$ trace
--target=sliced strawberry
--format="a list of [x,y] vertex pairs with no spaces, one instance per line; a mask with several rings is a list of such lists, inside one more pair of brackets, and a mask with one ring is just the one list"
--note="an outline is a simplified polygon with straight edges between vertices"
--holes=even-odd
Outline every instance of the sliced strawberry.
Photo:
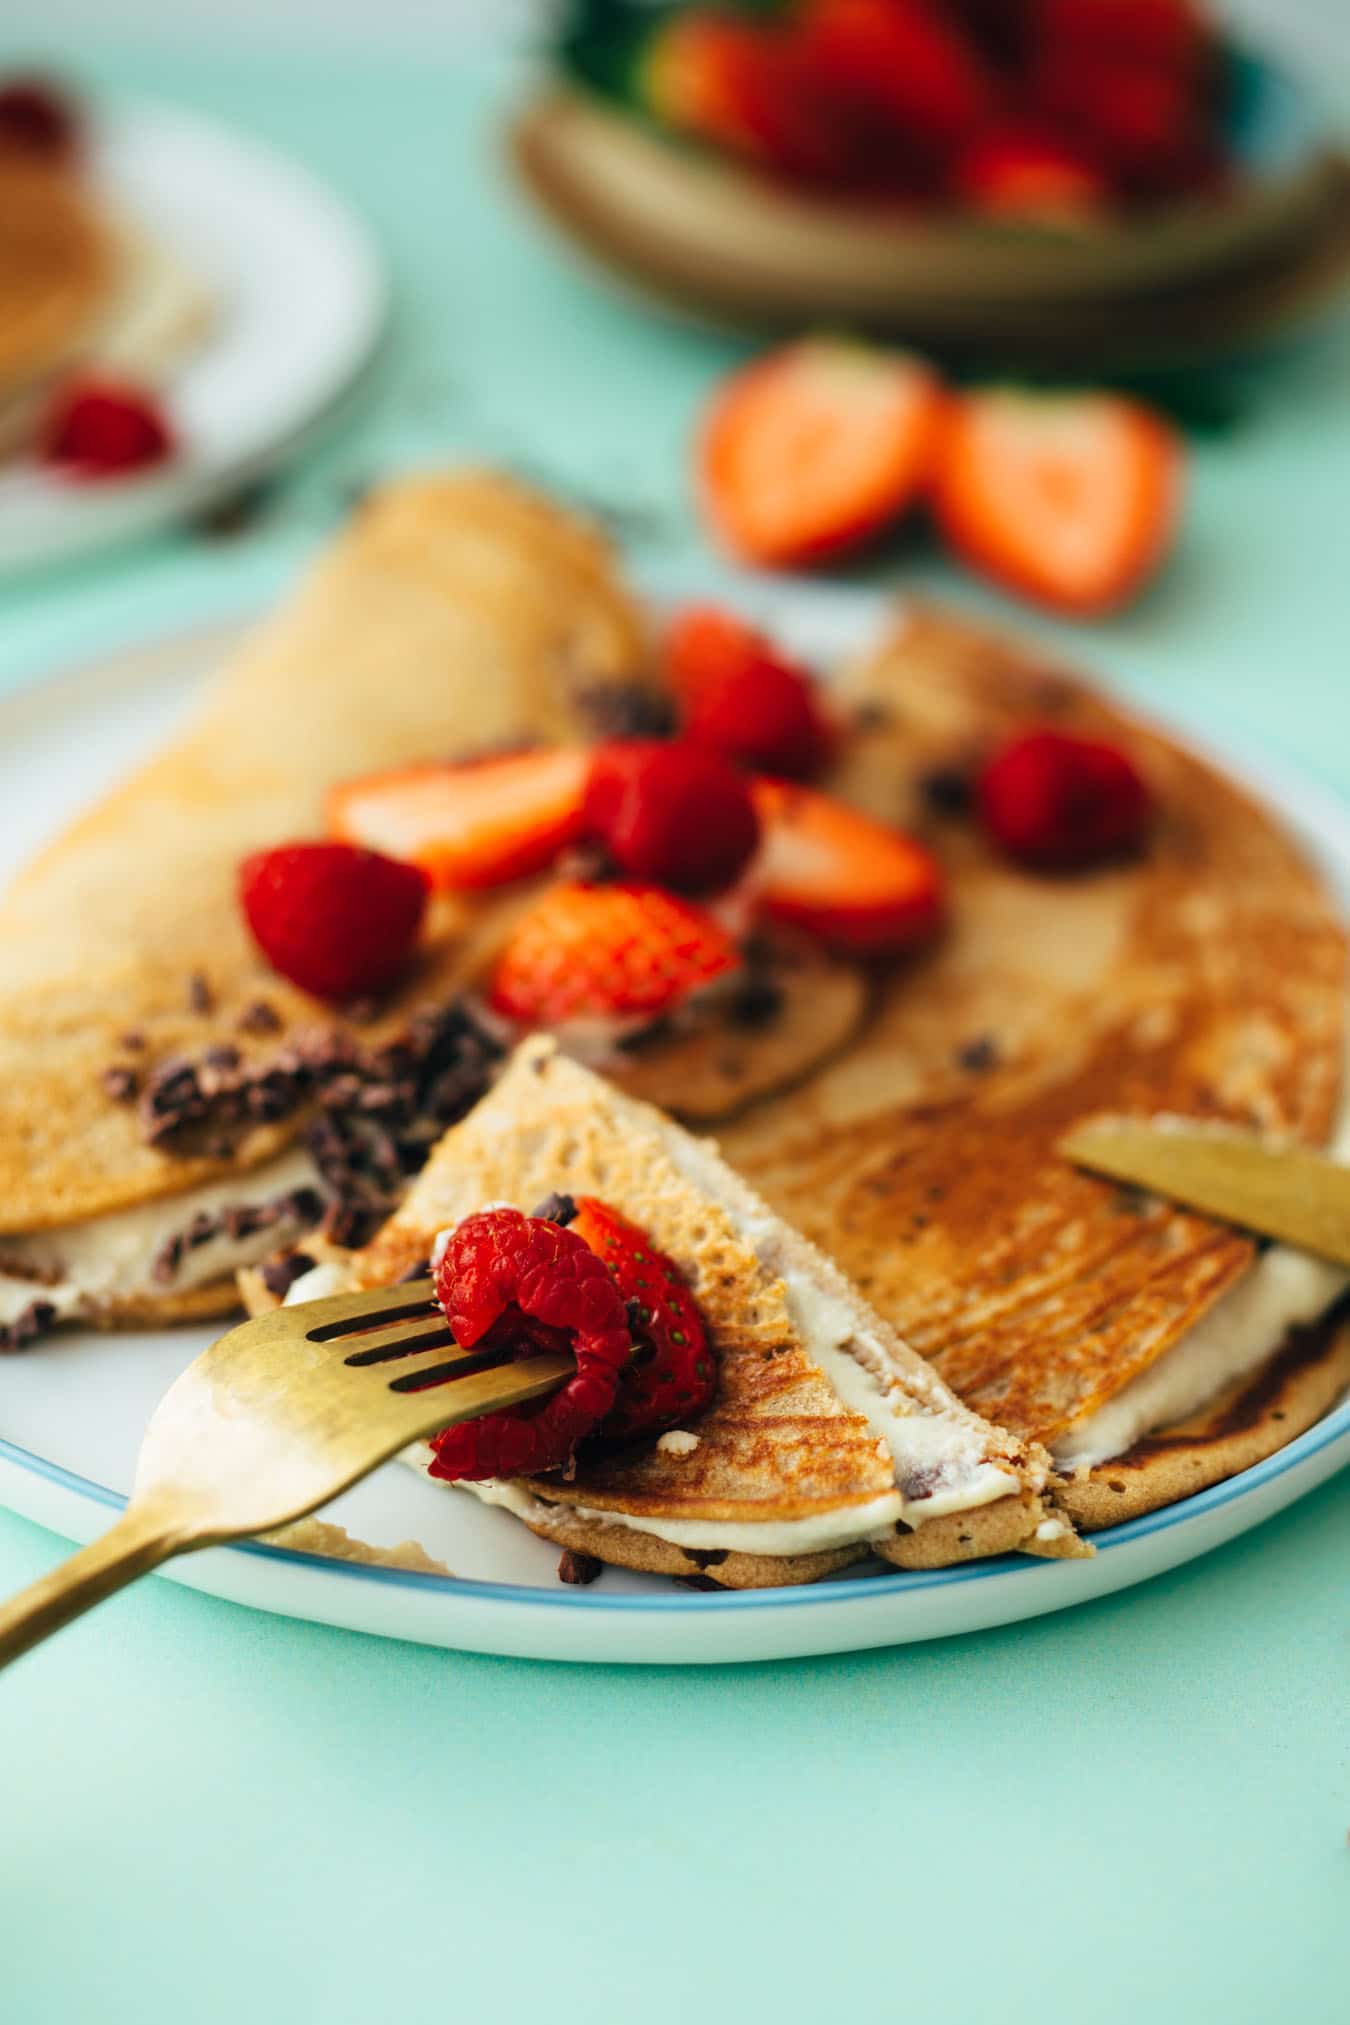
[[242,864],[239,874],[240,902],[251,932],[274,970],[317,998],[339,1002],[378,994],[394,982],[415,948],[429,891],[425,875],[416,867],[347,844],[301,842],[255,854]]
[[955,400],[945,437],[936,493],[937,521],[950,544],[970,565],[1034,599],[1066,611],[1091,615],[1119,607],[1139,590],[1173,543],[1180,507],[1182,460],[1181,440],[1166,420],[1135,401],[1108,394],[1047,395],[989,389]]
[[837,339],[813,338],[787,345],[734,374],[715,395],[701,442],[701,481],[706,512],[717,534],[736,554],[765,566],[815,563],[864,542],[899,517],[928,481],[936,452],[943,406],[940,382],[932,369],[916,359]]
[[631,1440],[682,1425],[708,1408],[716,1389],[716,1369],[703,1320],[691,1290],[673,1261],[654,1246],[644,1231],[607,1204],[590,1197],[580,1197],[570,1227],[604,1262],[626,1301],[636,1352],[620,1373],[616,1400],[597,1432],[613,1440]]
[[540,872],[580,834],[582,805],[590,758],[583,748],[563,747],[529,750],[472,761],[423,764],[358,778],[332,789],[326,806],[331,833],[421,866],[437,887],[471,889],[495,885]]
[[1021,734],[1000,748],[985,767],[978,785],[979,808],[987,831],[1008,854],[1042,870],[1075,870],[1135,849],[1143,839],[1152,811],[1148,786],[1131,757],[1114,745],[1046,727]]
[[970,206],[993,215],[1066,216],[1098,214],[1111,204],[1111,184],[1085,149],[1024,121],[993,127],[974,138],[959,155],[952,170],[952,193]]
[[615,1019],[656,1017],[739,966],[737,947],[715,919],[659,887],[634,883],[607,885],[573,883],[554,886],[518,921],[495,964],[488,993],[494,1010],[526,1026],[552,1027],[583,1018]]
[[795,779],[808,778],[820,770],[830,754],[832,735],[811,676],[762,633],[728,611],[714,606],[693,606],[678,614],[667,632],[664,650],[666,673],[680,705],[686,737],[716,749],[743,766]]
[[753,855],[759,840],[759,824],[748,785],[740,772],[717,751],[684,739],[675,741],[625,740],[599,746],[594,755],[585,797],[584,824],[587,835],[602,843],[621,870],[630,876],[693,895],[719,893],[734,883]]
[[761,902],[769,914],[804,929],[836,950],[859,956],[896,954],[929,939],[940,927],[944,911],[943,877],[934,858],[912,839],[823,794],[785,782],[761,778],[753,783],[765,839],[753,875]]

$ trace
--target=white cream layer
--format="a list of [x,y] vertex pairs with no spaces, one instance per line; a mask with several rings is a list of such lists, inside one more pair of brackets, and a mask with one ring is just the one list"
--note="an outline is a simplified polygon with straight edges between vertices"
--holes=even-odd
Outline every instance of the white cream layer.
[[161,1284],[151,1278],[151,1265],[162,1247],[199,1213],[217,1214],[235,1203],[266,1203],[317,1180],[313,1162],[303,1149],[292,1149],[272,1162],[186,1192],[87,1221],[50,1230],[0,1238],[0,1325],[14,1321],[34,1301],[50,1302],[61,1318],[93,1316],[111,1305],[137,1299],[162,1299],[215,1281],[262,1260],[296,1233],[281,1223],[243,1237],[215,1236],[186,1252],[171,1281]]
[[[1230,1290],[1174,1345],[1094,1413],[1060,1437],[1051,1449],[1056,1463],[1066,1469],[1086,1468],[1122,1454],[1147,1434],[1188,1417],[1236,1381],[1251,1374],[1277,1350],[1291,1327],[1316,1320],[1350,1285],[1350,1273],[1286,1245],[1268,1249]],[[1327,1153],[1340,1162],[1350,1162],[1350,1108],[1347,1104]]]

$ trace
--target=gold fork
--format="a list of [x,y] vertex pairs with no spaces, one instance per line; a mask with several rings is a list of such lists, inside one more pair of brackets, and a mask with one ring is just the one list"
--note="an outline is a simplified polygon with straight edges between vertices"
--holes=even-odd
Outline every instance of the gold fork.
[[195,1360],[170,1388],[149,1422],[138,1460],[132,1496],[123,1514],[107,1532],[0,1608],[0,1668],[145,1572],[177,1555],[265,1532],[313,1511],[413,1442],[449,1425],[536,1400],[556,1389],[576,1368],[566,1353],[540,1353],[512,1363],[509,1349],[467,1350],[456,1344],[428,1279],[407,1284],[284,1307],[236,1327]]

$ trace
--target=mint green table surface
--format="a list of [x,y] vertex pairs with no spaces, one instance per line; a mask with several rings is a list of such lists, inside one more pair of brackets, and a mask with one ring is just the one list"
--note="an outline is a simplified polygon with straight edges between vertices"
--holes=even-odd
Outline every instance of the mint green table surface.
[[[1084,2025],[1217,2019],[1343,2025],[1350,2007],[1350,1475],[1252,1535],[1149,1586],[1058,1617],[926,1647],[738,1670],[590,1670],[461,1657],[268,1618],[150,1580],[0,1682],[0,2017],[9,2025],[264,2025],[296,2020],[804,2021],[849,2017],[1001,2025],[1061,2012]],[[81,47],[79,61],[100,82],[176,97],[282,142],[351,196],[388,244],[401,296],[396,336],[358,411],[290,476],[260,521],[232,539],[179,532],[78,568],[0,585],[0,682],[267,599],[336,521],[344,494],[382,468],[469,452],[526,466],[559,488],[618,509],[639,561],[671,577],[722,579],[688,512],[681,454],[697,402],[734,347],[646,320],[579,281],[517,208],[493,164],[489,129],[503,70],[332,56],[221,58],[191,49],[185,24],[177,52]],[[1036,622],[1136,696],[1282,753],[1350,792],[1350,350],[1344,328],[1236,385],[1236,423],[1196,441],[1189,527],[1176,567],[1134,612],[1089,634]],[[56,1538],[0,1516],[0,1592],[30,1580],[63,1550]],[[893,555],[873,575],[1007,612],[919,548]]]

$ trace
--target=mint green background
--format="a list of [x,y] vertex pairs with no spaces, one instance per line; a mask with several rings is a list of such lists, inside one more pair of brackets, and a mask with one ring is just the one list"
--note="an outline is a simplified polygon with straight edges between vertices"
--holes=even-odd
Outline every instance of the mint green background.
[[[977,2025],[1066,2011],[1082,2025],[1285,2018],[1326,2025],[1350,2016],[1350,1475],[1194,1567],[1064,1616],[923,1648],[736,1670],[588,1670],[460,1657],[267,1618],[151,1580],[0,1683],[0,2016],[10,2025],[159,2025],[400,2018],[816,2021],[851,2015]],[[344,488],[382,468],[466,451],[526,463],[554,485],[642,510],[637,559],[672,576],[720,577],[686,509],[682,454],[691,414],[733,346],[647,321],[578,281],[516,207],[493,165],[489,133],[504,69],[345,56],[177,52],[60,50],[101,82],[175,96],[280,141],[350,195],[389,246],[399,289],[398,331],[346,429],[295,469],[260,526],[229,543],[178,532],[89,564],[0,586],[0,682],[269,597],[336,520]],[[1133,613],[1081,636],[1094,662],[1135,696],[1294,757],[1310,772],[1350,790],[1350,350],[1344,323],[1290,359],[1230,382],[1241,422],[1196,442],[1190,516],[1178,562]],[[872,575],[1006,612],[916,543],[896,550]],[[51,1535],[0,1515],[0,1594],[32,1578],[63,1550]],[[1079,635],[1038,618],[1042,633],[1073,648]]]

